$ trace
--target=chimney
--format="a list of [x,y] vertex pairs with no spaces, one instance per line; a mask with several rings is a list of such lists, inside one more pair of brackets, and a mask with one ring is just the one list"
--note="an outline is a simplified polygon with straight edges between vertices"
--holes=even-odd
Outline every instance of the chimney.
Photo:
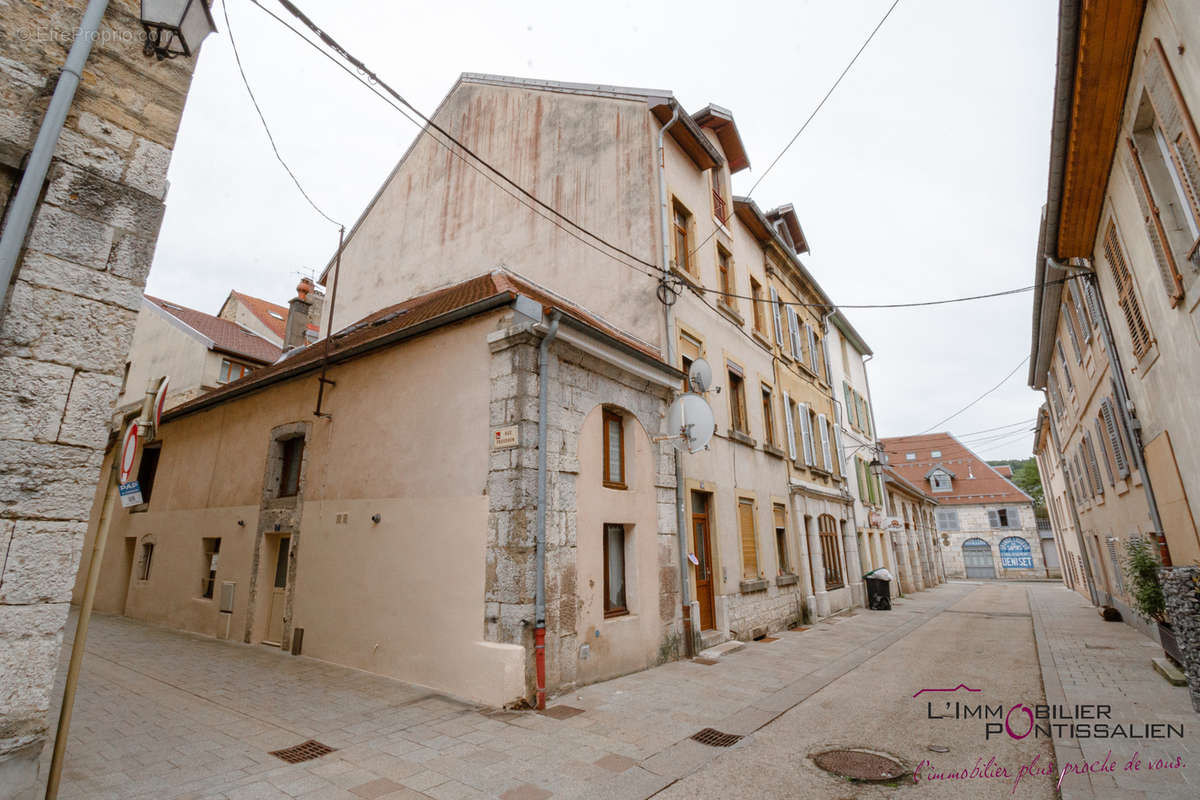
[[306,277],[301,279],[296,288],[297,296],[289,301],[289,309],[285,326],[283,349],[286,352],[296,348],[303,347],[307,344],[306,333],[309,322],[312,302],[308,299],[315,286],[312,280]]

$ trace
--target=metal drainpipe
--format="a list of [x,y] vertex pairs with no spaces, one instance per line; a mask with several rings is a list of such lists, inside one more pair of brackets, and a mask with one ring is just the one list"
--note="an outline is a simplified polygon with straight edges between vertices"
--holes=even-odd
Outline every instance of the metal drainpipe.
[[[1116,390],[1117,407],[1134,457],[1134,466],[1140,471],[1149,511],[1165,566],[1171,566],[1169,551],[1151,480],[1142,455],[1141,424],[1130,412],[1131,404],[1119,356],[1116,351],[1107,311],[1102,300],[1101,290],[1092,263],[1087,259],[1087,268],[1073,268],[1086,274],[1085,280],[1090,281],[1096,294],[1101,321],[1100,327]],[[1067,267],[1048,258],[1052,265],[1067,269]]]
[[76,36],[60,74],[26,165],[18,190],[9,207],[7,224],[0,240],[0,317],[3,313],[9,288],[48,170],[55,148],[81,78],[81,72],[89,56],[101,22],[108,5],[108,0],[90,0],[84,13]]
[[[1059,469],[1064,481],[1068,501],[1084,568],[1085,577],[1093,605],[1097,606],[1101,605],[1079,516],[1065,456],[1053,419],[1048,418],[1049,426],[1055,449],[1059,458]],[[1049,395],[1048,388],[1044,392],[1048,408],[1053,408]]]
[[[682,450],[677,448],[674,452],[674,464],[676,476],[675,498],[676,508],[677,536],[680,565],[680,597],[685,655],[691,658],[695,652],[691,621],[689,573],[687,567],[686,514],[683,459]],[[671,119],[659,130],[657,141],[661,239],[662,272],[664,281],[669,273],[669,230],[668,207],[665,172],[665,136],[668,129],[677,122],[680,115],[680,107],[675,103]],[[672,305],[664,303],[664,315],[667,362],[674,366],[677,359],[675,343]]]
[[548,389],[547,376],[550,344],[557,335],[560,317],[559,311],[551,314],[550,323],[540,343],[538,360],[539,392],[537,486],[535,584],[535,660],[537,691],[536,705],[539,710],[545,708],[546,681],[545,670],[545,630],[546,622],[545,599],[545,553],[546,547],[547,437]]

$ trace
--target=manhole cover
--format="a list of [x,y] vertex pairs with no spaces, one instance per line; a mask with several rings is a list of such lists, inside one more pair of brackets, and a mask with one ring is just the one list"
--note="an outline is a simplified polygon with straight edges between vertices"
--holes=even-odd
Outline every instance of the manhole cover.
[[277,757],[289,763],[299,763],[317,758],[332,753],[335,749],[312,739],[292,747],[270,752],[269,754]]
[[728,747],[738,742],[743,737],[739,735],[724,733],[712,728],[705,728],[690,737],[692,739],[703,744],[715,747]]
[[868,781],[887,781],[896,779],[906,774],[908,770],[895,759],[878,753],[862,750],[841,749],[824,752],[812,757],[814,762],[821,768],[832,773],[855,780]]
[[563,705],[557,705],[547,708],[539,713],[543,715],[558,720],[563,720],[585,712],[584,709]]

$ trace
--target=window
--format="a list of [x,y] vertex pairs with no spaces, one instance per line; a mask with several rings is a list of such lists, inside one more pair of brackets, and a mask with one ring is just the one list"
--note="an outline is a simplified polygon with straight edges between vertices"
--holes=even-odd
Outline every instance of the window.
[[1105,237],[1104,247],[1106,259],[1112,271],[1118,294],[1118,302],[1122,310],[1130,336],[1134,357],[1139,359],[1148,352],[1151,342],[1151,337],[1143,316],[1115,223],[1110,220]]
[[778,564],[778,573],[782,575],[791,573],[790,560],[788,556],[787,541],[786,510],[782,505],[773,505],[773,513]]
[[814,445],[811,412],[809,408],[806,404],[800,404],[798,410],[800,425],[802,452],[805,464],[810,467],[815,465],[815,449]]
[[763,384],[762,389],[762,403],[764,426],[764,442],[768,444],[774,444],[776,440],[774,428],[773,407],[772,393],[770,388]]
[[139,580],[145,581],[149,579],[153,554],[155,546],[154,543],[148,542],[142,543],[140,568],[139,575]]
[[[679,336],[679,350],[681,362],[681,369],[685,374],[689,372],[693,363],[701,357],[702,349],[702,344],[700,340],[690,335],[685,332],[681,332]],[[684,391],[691,391],[688,381],[685,377],[684,384]]]
[[143,504],[148,504],[151,498],[161,451],[159,446],[147,447],[143,449],[138,470],[137,480],[141,491]]
[[1100,461],[1103,462],[1110,486],[1115,485],[1115,477],[1111,455],[1105,445],[1106,436],[1102,416],[1097,416],[1094,422],[1096,436],[1095,445],[1100,451],[1098,455]]
[[943,455],[940,450],[934,450],[930,452],[931,458],[939,458]]
[[744,382],[740,369],[729,363],[728,368],[728,386],[732,429],[744,434],[748,434],[747,415]]
[[753,580],[758,578],[759,573],[754,515],[754,500],[746,498],[738,498],[738,516],[743,562],[743,580]]
[[754,277],[750,277],[750,281],[753,312],[753,326],[755,331],[764,336],[767,335],[765,318],[765,314],[763,309],[762,286]]
[[855,460],[857,482],[859,493],[859,497],[864,503],[868,501],[867,481],[865,477],[866,471],[866,463],[860,458],[856,457]]
[[282,463],[281,467],[278,497],[294,497],[298,492],[299,477],[304,447],[304,439],[301,435],[281,441],[281,447]]
[[690,236],[691,214],[679,203],[675,201],[673,212],[673,234],[675,266],[681,270],[692,272],[692,264],[690,256]]
[[803,363],[803,353],[800,334],[800,325],[799,320],[794,308],[789,305],[786,308],[790,342],[790,353],[792,358],[799,362]]
[[628,614],[626,598],[625,547],[625,528],[622,524],[606,523],[604,527],[604,612],[606,617]]
[[827,590],[841,588],[844,584],[841,553],[837,533],[837,521],[831,516],[826,514],[819,517],[819,536],[821,545],[822,559],[825,575],[825,586]]
[[204,567],[202,575],[201,597],[209,599],[213,598],[215,579],[221,542],[220,538],[206,538],[202,539],[204,551]]
[[238,379],[249,374],[253,368],[248,365],[228,359],[222,359],[218,381],[219,384],[224,384]]
[[1072,392],[1074,391],[1073,381],[1060,338],[1055,342],[1059,359],[1061,373],[1068,390]]
[[1115,578],[1115,583],[1118,593],[1124,594],[1123,572],[1120,559],[1117,550],[1117,539],[1114,537],[1106,537],[1106,544],[1112,571]]
[[719,286],[722,296],[717,300],[729,308],[736,308],[736,299],[732,296],[735,292],[732,257],[724,248],[717,245]]
[[817,428],[820,440],[824,469],[833,474],[836,470],[833,462],[827,417],[822,413],[817,416]]
[[1000,508],[988,510],[989,523],[991,528],[1020,528],[1019,512],[1017,508]]
[[950,475],[942,471],[936,471],[930,477],[931,484],[934,492],[948,492],[952,491],[952,480]]
[[819,376],[821,375],[820,358],[819,351],[818,338],[813,327],[806,324],[805,327],[809,352],[809,360],[812,371]]
[[783,343],[782,306],[778,293],[774,287],[770,287],[769,291],[771,302],[775,337],[776,343],[782,347]]
[[938,530],[953,531],[959,530],[959,520],[957,510],[950,508],[938,508],[936,511],[936,522]]
[[710,170],[711,176],[713,200],[714,215],[722,224],[726,224],[728,220],[728,214],[727,205],[722,188],[721,173],[719,168],[715,167]]
[[785,413],[785,425],[787,450],[789,459],[795,460],[797,455],[795,423],[795,417],[797,412],[795,404],[789,397],[787,392],[783,391],[783,402]]
[[1124,441],[1117,423],[1114,406],[1109,398],[1104,398],[1101,403],[1101,414],[1119,477],[1124,478],[1128,477],[1130,472],[1128,459],[1124,447]]
[[1079,337],[1073,315],[1068,305],[1065,303],[1061,305],[1060,314],[1063,326],[1067,329],[1073,348],[1077,363],[1082,363],[1082,352]]
[[1096,493],[1102,495],[1104,492],[1103,484],[1100,473],[1099,465],[1089,431],[1084,430],[1082,436],[1083,447],[1086,455],[1086,464],[1088,468],[1089,478],[1093,483]]
[[625,477],[623,420],[620,415],[606,408],[603,412],[603,485],[608,488],[623,489],[627,488]]

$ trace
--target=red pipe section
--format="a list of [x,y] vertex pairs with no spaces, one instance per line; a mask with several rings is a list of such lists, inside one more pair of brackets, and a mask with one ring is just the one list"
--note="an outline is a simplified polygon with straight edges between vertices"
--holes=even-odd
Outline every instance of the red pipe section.
[[546,681],[545,664],[545,627],[539,626],[534,630],[535,642],[535,660],[537,691],[536,702],[536,709],[545,710]]

